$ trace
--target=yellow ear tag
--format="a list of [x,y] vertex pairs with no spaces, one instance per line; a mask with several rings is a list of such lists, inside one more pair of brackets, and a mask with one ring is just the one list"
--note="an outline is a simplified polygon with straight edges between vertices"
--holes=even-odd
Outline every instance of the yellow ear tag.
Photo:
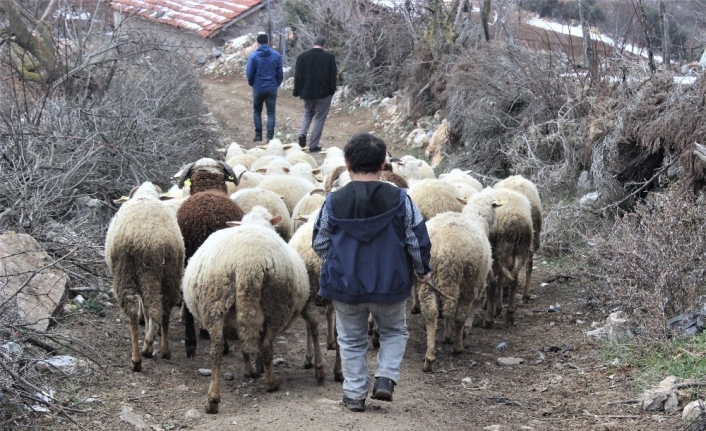
[[120,197],[121,201],[123,199],[126,199],[127,201],[128,197],[123,195],[123,196]]
[[188,180],[187,178],[184,182],[184,185],[189,186],[191,186],[191,181],[189,177]]
[[229,181],[234,181],[234,177],[230,176],[228,178]]

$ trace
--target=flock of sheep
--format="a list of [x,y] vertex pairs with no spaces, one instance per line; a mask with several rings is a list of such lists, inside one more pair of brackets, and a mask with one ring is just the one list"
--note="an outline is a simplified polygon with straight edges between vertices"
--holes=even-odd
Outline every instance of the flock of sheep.
[[[327,349],[337,350],[333,379],[343,381],[335,333],[333,307],[317,295],[321,261],[311,247],[314,222],[327,194],[350,181],[341,149],[329,148],[321,165],[297,145],[284,145],[276,138],[266,145],[246,150],[233,142],[226,150],[225,161],[203,158],[184,167],[174,177],[177,184],[166,193],[147,181],[116,202],[122,205],[109,224],[104,253],[113,278],[113,289],[119,305],[128,317],[131,337],[131,371],[140,371],[142,357],[152,357],[156,332],[160,331],[160,357],[170,359],[168,332],[171,308],[182,304],[187,358],[196,353],[195,319],[200,323],[202,338],[209,337],[213,371],[204,410],[217,414],[220,400],[219,381],[222,355],[230,350],[225,338],[240,340],[245,376],[256,377],[264,373],[267,392],[278,390],[279,382],[273,372],[273,342],[300,315],[306,323],[307,341],[305,368],[314,368],[317,383],[323,383],[324,373],[315,306],[327,306]],[[513,323],[519,271],[526,265],[524,299],[528,300],[533,254],[538,249],[542,220],[542,209],[536,185],[520,176],[509,177],[490,189],[463,171],[454,170],[437,178],[428,163],[406,155],[400,159],[390,159],[381,179],[405,188],[425,218],[431,241],[432,282],[415,286],[412,313],[423,313],[427,331],[427,348],[423,371],[432,371],[435,360],[435,336],[438,318],[444,318],[444,341],[453,343],[453,352],[461,352],[477,307],[485,301],[485,327],[490,327],[502,310],[503,291],[507,296],[506,322]],[[141,352],[138,345],[138,324],[144,319],[145,334]]]

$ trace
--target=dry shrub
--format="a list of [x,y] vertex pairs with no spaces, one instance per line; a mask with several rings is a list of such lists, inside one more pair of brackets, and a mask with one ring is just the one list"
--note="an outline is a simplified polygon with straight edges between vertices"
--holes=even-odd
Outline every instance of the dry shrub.
[[410,56],[414,42],[402,15],[385,7],[345,0],[326,0],[296,1],[290,0],[285,4],[288,11],[286,21],[294,30],[296,41],[291,54],[296,55],[310,47],[316,34],[327,37],[327,49],[336,55],[340,79],[339,84],[349,86],[352,91],[360,94],[368,92],[388,96],[399,87],[403,65]]
[[594,212],[582,207],[575,199],[560,199],[550,195],[543,203],[545,209],[541,234],[542,254],[557,256],[574,254],[586,248],[586,238],[598,231],[602,230],[604,225],[608,223],[607,219]]
[[[471,166],[486,174],[503,177],[511,173],[522,173],[529,176],[544,168],[553,169],[556,163],[574,165],[577,130],[576,118],[586,112],[579,100],[578,82],[560,77],[561,66],[554,56],[517,46],[493,43],[484,45],[476,51],[467,51],[458,61],[454,68],[447,89],[448,98],[447,117],[451,128],[462,140],[452,143],[472,155]],[[573,172],[575,167],[564,168]],[[561,174],[571,176],[569,172]]]
[[586,250],[593,271],[602,281],[603,287],[599,293],[609,305],[621,306],[635,316],[636,324],[645,340],[662,339],[667,335],[665,320],[693,307],[703,299],[704,291],[703,279],[706,274],[704,259],[706,255],[706,204],[703,194],[697,199],[683,187],[674,186],[661,193],[653,193],[645,200],[636,205],[633,212],[615,220],[612,229],[589,238],[589,246]]
[[696,191],[706,185],[706,166],[693,156],[694,142],[701,141],[706,134],[706,124],[702,121],[704,109],[703,93],[706,89],[703,79],[696,85],[678,85],[669,74],[647,76],[634,67],[630,73],[634,78],[623,82],[620,89],[621,95],[605,104],[607,109],[595,111],[584,134],[586,145],[592,145],[591,171],[595,186],[601,190],[606,203],[621,203],[621,208],[626,209],[632,204],[632,200],[622,201],[632,193],[644,186],[644,192],[657,186],[657,175],[671,165],[682,167],[684,174],[684,182]]

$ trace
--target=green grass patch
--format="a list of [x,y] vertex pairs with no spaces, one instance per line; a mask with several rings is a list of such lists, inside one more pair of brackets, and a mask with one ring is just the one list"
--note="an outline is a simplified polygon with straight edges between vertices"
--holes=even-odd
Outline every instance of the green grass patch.
[[702,333],[690,339],[679,338],[661,345],[638,346],[627,340],[605,345],[600,352],[603,359],[612,363],[617,359],[617,366],[626,367],[636,367],[639,371],[635,379],[636,389],[643,390],[654,385],[672,374],[682,380],[702,380],[706,374],[706,334]]

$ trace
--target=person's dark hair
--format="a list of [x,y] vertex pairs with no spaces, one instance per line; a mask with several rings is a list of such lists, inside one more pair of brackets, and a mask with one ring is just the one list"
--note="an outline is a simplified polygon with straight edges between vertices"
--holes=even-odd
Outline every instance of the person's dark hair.
[[363,174],[379,172],[387,154],[385,141],[367,132],[359,132],[352,136],[343,148],[344,156],[349,165],[352,172]]
[[324,47],[326,46],[327,41],[325,37],[319,35],[314,38],[313,44],[317,46]]
[[256,40],[258,44],[268,44],[268,38],[267,34],[261,33],[257,35],[257,39]]

